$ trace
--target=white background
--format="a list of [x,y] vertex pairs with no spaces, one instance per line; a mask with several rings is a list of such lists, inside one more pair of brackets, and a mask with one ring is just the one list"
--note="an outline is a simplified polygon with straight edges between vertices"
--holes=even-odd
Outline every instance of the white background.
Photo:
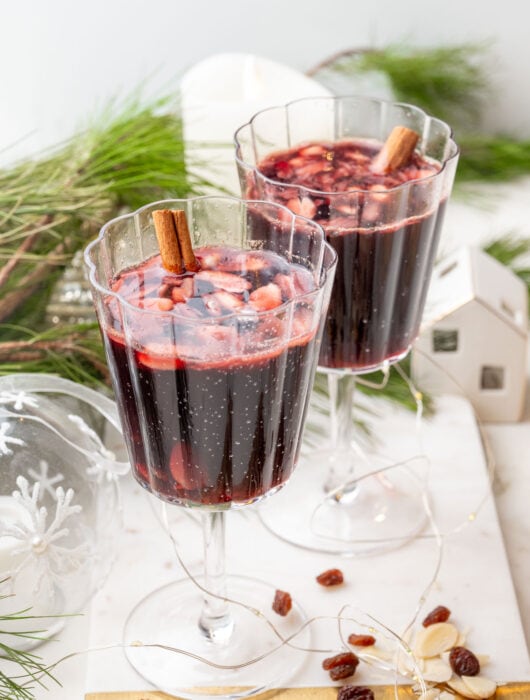
[[112,96],[128,94],[146,79],[151,89],[176,88],[179,75],[198,60],[222,51],[250,52],[276,60],[303,71],[339,50],[356,47],[380,47],[392,42],[405,42],[410,45],[443,45],[473,41],[491,41],[489,68],[495,89],[485,114],[486,126],[530,137],[530,46],[527,17],[529,12],[523,0],[469,0],[437,2],[426,0],[264,0],[89,0],[0,0],[0,164],[61,140],[85,125]]
[[[484,115],[484,125],[530,138],[530,37],[527,6],[524,0],[468,0],[437,2],[429,0],[249,0],[0,0],[0,165],[68,137],[76,129],[85,125],[112,96],[128,94],[147,78],[151,91],[176,89],[180,75],[198,60],[219,52],[236,51],[250,52],[276,60],[303,71],[339,50],[358,47],[382,47],[391,42],[405,42],[410,45],[432,46],[473,41],[491,41],[489,68],[494,90]],[[497,500],[526,630],[530,635],[530,595],[528,589],[530,528],[527,499],[530,406],[524,423],[507,426],[490,426],[489,433],[498,461],[499,486]],[[513,229],[528,234],[527,226],[530,179],[520,186],[492,187],[487,201],[504,206],[479,210],[452,204],[446,223],[445,243],[471,242]],[[76,661],[64,666],[64,698],[80,697],[69,678],[69,672],[83,674]],[[66,649],[85,647],[84,640],[72,625],[71,637],[64,640]],[[59,653],[55,647],[50,653],[55,659]]]

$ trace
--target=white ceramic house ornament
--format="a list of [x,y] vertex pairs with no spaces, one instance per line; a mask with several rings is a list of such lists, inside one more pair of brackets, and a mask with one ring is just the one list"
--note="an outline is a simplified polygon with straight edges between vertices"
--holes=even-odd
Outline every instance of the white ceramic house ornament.
[[434,394],[457,393],[465,395],[471,402],[480,418],[485,421],[496,422],[518,421],[521,417],[525,398],[528,324],[528,300],[526,286],[512,271],[478,248],[464,247],[452,254],[434,268],[420,336],[414,346],[412,354],[412,374],[419,387]]

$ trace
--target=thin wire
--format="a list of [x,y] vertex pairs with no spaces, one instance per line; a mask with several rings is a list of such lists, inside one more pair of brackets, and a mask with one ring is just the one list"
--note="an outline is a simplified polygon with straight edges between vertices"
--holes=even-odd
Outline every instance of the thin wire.
[[[488,481],[488,487],[474,509],[468,513],[466,518],[446,533],[441,532],[434,516],[427,490],[422,490],[422,500],[431,532],[416,535],[413,539],[418,540],[435,540],[437,554],[435,565],[431,575],[419,598],[409,621],[402,633],[402,639],[408,638],[429,596],[436,584],[441,570],[446,539],[457,534],[474,522],[490,496],[496,468],[494,456],[484,426],[464,388],[456,378],[435,360],[421,351],[417,349],[415,351],[430,362],[450,379],[469,402],[479,433],[484,452]],[[407,386],[416,404],[415,422],[416,426],[416,438],[418,442],[420,454],[401,462],[394,463],[362,475],[341,485],[332,493],[326,494],[322,502],[314,510],[312,523],[319,508],[323,506],[328,498],[332,497],[346,488],[350,488],[363,480],[405,465],[413,459],[425,459],[430,470],[431,463],[425,453],[423,443],[423,417],[424,413],[423,394],[418,389],[399,363],[395,363],[394,367]],[[329,537],[330,539],[339,543],[360,541]],[[384,539],[386,543],[397,542],[405,538],[400,537]],[[385,386],[388,378],[386,374],[380,386]]]
[[363,378],[362,375],[356,375],[355,379],[356,383],[360,384],[366,387],[376,389],[382,389],[386,388],[389,380],[390,374],[390,363],[387,361],[383,363],[379,371],[383,374],[382,382],[375,382]]
[[[160,643],[145,643],[140,640],[135,640],[128,643],[117,643],[98,646],[68,653],[35,674],[35,680],[47,676],[65,661],[87,654],[118,649],[134,649],[138,648],[151,649],[158,649],[185,656],[206,665],[219,670],[239,670],[253,665],[279,651],[282,647],[287,646],[303,652],[322,653],[334,653],[337,648],[327,648],[323,649],[298,647],[290,642],[310,626],[318,622],[327,621],[349,622],[363,627],[363,623],[356,617],[343,615],[344,610],[352,606],[344,606],[337,616],[329,615],[315,616],[305,621],[298,630],[284,638],[277,632],[277,636],[282,640],[278,645],[259,655],[238,664],[219,664],[189,650]],[[416,669],[418,667],[413,654],[408,645],[398,634],[372,616],[361,612],[361,614],[369,618],[378,629],[386,631],[402,651],[413,657]],[[375,663],[369,653],[359,651],[358,656],[372,665],[388,671],[388,666]],[[413,680],[422,684],[423,680],[418,668],[418,676],[414,675]],[[234,602],[254,613],[255,609],[240,602]],[[260,617],[266,621],[265,617],[261,613]],[[21,679],[26,676],[16,676]],[[399,674],[408,678],[404,673]]]
[[[348,649],[341,623],[348,622],[367,627],[358,619],[343,613],[352,606],[344,606],[336,616],[315,616],[307,620],[292,634],[284,637],[261,610],[236,600],[211,593],[193,576],[180,555],[178,544],[171,530],[167,515],[167,506],[162,504],[162,523],[171,540],[178,562],[191,582],[205,595],[218,598],[245,609],[263,621],[279,640],[279,644],[260,655],[236,665],[218,664],[188,650],[157,643],[145,644],[140,640],[129,643],[120,643],[90,648],[65,655],[50,665],[42,672],[42,676],[52,671],[67,660],[84,654],[115,649],[154,648],[185,656],[220,670],[235,670],[245,668],[261,661],[285,646],[306,653],[333,653],[335,648],[309,648],[292,643],[305,629],[318,622],[328,620],[337,620],[342,645]],[[442,563],[445,539],[472,523],[489,496],[489,491],[465,520],[448,533],[441,533],[436,522],[426,490],[422,493],[423,503],[431,531],[413,538],[435,540],[437,555],[433,571],[420,596],[413,612],[401,635],[366,613],[361,613],[373,623],[370,629],[384,630],[393,640],[398,650],[404,653],[412,666],[412,670],[400,669],[396,654],[394,671],[397,675],[411,679],[417,683],[412,690],[420,697],[425,693],[427,688],[412,650],[406,641],[430,593],[437,582]],[[423,397],[399,365],[394,366],[407,385],[416,403],[416,429],[418,442],[422,448]],[[481,421],[473,410],[485,452],[490,485],[495,472],[495,462]],[[399,466],[403,466],[416,459],[424,459],[430,465],[428,458],[423,453],[408,459],[362,475],[348,483],[357,483],[368,477],[387,472]],[[363,661],[382,670],[389,671],[389,664],[365,651],[357,654]],[[435,361],[421,353],[442,371],[446,371]],[[384,387],[389,378],[386,374],[382,383],[374,386]],[[455,384],[465,393],[458,381],[451,377]],[[394,690],[398,698],[396,680]]]
[[[483,423],[474,408],[464,388],[454,376],[429,356],[419,350],[414,350],[428,360],[451,380],[469,402],[476,423],[484,453],[488,478],[487,487],[474,509],[467,514],[466,518],[449,530],[442,533],[432,518],[432,513],[427,495],[422,489],[422,501],[431,526],[431,532],[417,533],[412,539],[409,535],[387,538],[383,541],[390,543],[411,540],[425,540],[451,537],[459,533],[474,522],[489,498],[496,470],[495,459]],[[416,404],[415,418],[416,422],[416,435],[419,447],[419,453],[403,461],[390,464],[355,477],[348,479],[323,497],[321,502],[316,506],[311,519],[312,524],[316,519],[316,515],[320,508],[325,507],[329,499],[334,498],[343,491],[349,489],[366,478],[375,477],[407,464],[407,462],[417,459],[425,459],[429,472],[431,463],[423,448],[423,434],[422,427],[424,411],[423,396],[422,392],[417,389],[412,380],[405,372],[398,362],[393,366],[408,386],[410,393]],[[329,536],[314,530],[314,534],[320,538],[335,541],[339,544],[350,543],[362,543],[366,540],[351,539]],[[383,387],[387,384],[384,379],[379,386]]]

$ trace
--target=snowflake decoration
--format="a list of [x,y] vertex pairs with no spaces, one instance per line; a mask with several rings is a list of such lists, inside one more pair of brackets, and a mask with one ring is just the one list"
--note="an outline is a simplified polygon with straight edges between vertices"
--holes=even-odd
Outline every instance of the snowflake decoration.
[[64,480],[64,476],[59,473],[52,477],[48,476],[49,464],[44,460],[40,460],[39,464],[40,472],[36,472],[33,468],[28,469],[28,475],[34,479],[39,485],[39,498],[42,498],[45,492],[49,494],[54,500],[56,497],[56,489],[52,488],[58,483]]
[[25,406],[33,408],[38,407],[38,402],[34,396],[29,395],[23,391],[4,391],[0,393],[0,404],[13,405],[14,410],[21,411]]
[[91,549],[87,542],[69,549],[57,543],[69,535],[70,530],[64,526],[65,521],[82,511],[82,505],[71,505],[75,494],[72,488],[65,492],[62,487],[58,487],[55,492],[56,508],[52,521],[48,524],[48,511],[46,507],[38,505],[41,484],[37,482],[30,488],[28,480],[21,475],[15,480],[19,490],[13,491],[13,498],[24,507],[28,516],[27,521],[7,525],[0,523],[0,536],[8,536],[18,540],[18,545],[13,549],[13,554],[21,554],[22,558],[18,566],[9,573],[12,583],[25,566],[31,565],[35,572],[34,590],[38,591],[43,583],[49,586],[50,591],[53,591],[53,584],[59,583],[65,577],[80,569],[86,561]]
[[24,446],[25,444],[23,440],[14,437],[10,437],[8,434],[12,427],[10,423],[5,421],[0,424],[0,456],[8,456],[13,454],[13,450],[9,448],[9,444]]
[[[87,425],[87,423],[79,416],[71,413],[67,418],[76,425],[82,433],[88,436],[95,445],[95,453],[100,455],[106,460],[115,462],[116,458],[114,453],[106,448],[97,433]],[[103,463],[99,462],[96,458],[92,458],[92,465],[86,469],[87,475],[95,477],[96,483],[100,484],[105,479],[108,481],[117,481],[117,475],[105,467]]]

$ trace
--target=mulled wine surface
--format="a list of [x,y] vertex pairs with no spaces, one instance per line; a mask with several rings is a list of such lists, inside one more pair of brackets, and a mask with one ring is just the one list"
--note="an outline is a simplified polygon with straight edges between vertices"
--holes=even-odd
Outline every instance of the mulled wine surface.
[[136,478],[143,486],[165,500],[189,504],[213,505],[249,503],[286,482],[297,460],[302,424],[310,387],[318,321],[312,305],[311,291],[316,287],[311,273],[301,266],[287,263],[282,257],[267,251],[245,251],[223,247],[209,247],[195,250],[202,270],[175,276],[163,270],[159,255],[116,276],[109,287],[128,303],[123,305],[110,295],[106,298],[102,325],[127,444]]
[[328,241],[338,254],[338,264],[318,364],[328,368],[348,368],[357,372],[369,371],[387,360],[392,361],[405,355],[418,332],[443,217],[444,203],[439,203],[439,195],[434,196],[436,175],[441,166],[414,153],[408,165],[385,175],[372,173],[371,166],[382,145],[369,141],[357,140],[332,143],[310,143],[272,154],[261,161],[257,169],[268,179],[261,184],[262,192],[252,184],[246,193],[249,198],[264,198],[284,204],[293,211],[314,220],[324,227]]

